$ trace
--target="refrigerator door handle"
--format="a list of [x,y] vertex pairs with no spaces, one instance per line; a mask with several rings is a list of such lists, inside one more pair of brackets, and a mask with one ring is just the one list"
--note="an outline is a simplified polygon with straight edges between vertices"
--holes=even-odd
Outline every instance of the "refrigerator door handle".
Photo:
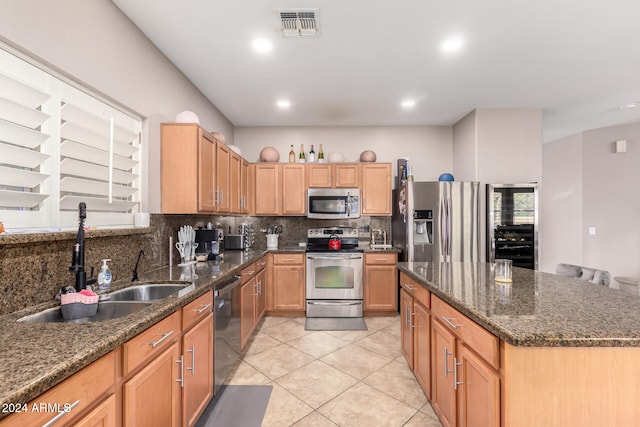
[[439,209],[439,235],[440,257],[443,262],[446,254],[446,239],[445,235],[446,231],[446,227],[445,210],[446,212],[445,204],[445,200],[441,198]]

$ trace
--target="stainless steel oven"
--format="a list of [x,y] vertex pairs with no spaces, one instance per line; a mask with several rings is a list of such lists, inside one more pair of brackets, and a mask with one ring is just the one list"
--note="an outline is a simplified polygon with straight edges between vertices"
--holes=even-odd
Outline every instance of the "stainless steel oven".
[[[311,229],[308,233],[308,241],[306,259],[306,298],[307,302],[306,313],[307,317],[363,317],[363,252],[357,248],[358,233],[357,229],[349,228],[329,228],[327,229]],[[329,250],[328,242],[340,235],[341,245],[340,250]]]

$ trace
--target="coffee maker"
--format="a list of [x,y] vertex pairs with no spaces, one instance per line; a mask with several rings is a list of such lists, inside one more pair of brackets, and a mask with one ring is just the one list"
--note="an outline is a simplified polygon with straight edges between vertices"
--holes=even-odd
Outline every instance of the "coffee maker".
[[207,253],[207,260],[214,260],[218,258],[223,240],[224,238],[222,228],[213,228],[211,229],[195,229],[195,240],[198,245],[198,252]]

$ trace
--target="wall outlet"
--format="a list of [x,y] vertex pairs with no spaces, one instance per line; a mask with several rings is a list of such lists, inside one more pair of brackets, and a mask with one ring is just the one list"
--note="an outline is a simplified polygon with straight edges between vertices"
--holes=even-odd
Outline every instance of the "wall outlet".
[[588,234],[592,236],[596,235],[596,227],[589,227],[588,232],[590,233]]

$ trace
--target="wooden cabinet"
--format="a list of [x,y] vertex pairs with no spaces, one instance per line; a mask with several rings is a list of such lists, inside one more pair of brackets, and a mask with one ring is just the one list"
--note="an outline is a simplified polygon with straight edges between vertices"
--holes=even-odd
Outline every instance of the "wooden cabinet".
[[181,420],[181,383],[183,372],[182,360],[179,342],[175,341],[168,346],[160,347],[159,354],[148,362],[143,368],[123,385],[123,426],[180,426]]
[[338,187],[345,188],[359,188],[360,180],[360,164],[333,164],[322,163],[318,164],[307,164],[307,180],[309,188],[334,188]]
[[268,291],[271,296],[271,301],[270,306],[271,312],[278,314],[303,314],[305,310],[305,257],[304,253],[278,253],[273,255],[272,264],[272,275]]
[[254,191],[254,207],[255,215],[281,215],[281,196],[281,168],[279,164],[271,163],[254,164],[255,193]]
[[254,316],[255,320],[256,327],[265,314],[266,310],[267,302],[266,291],[267,275],[266,268],[265,270],[266,263],[265,256],[261,260],[256,262],[256,268],[257,272],[256,279],[256,291],[255,312]]
[[[39,426],[47,424],[54,419],[59,420],[59,425],[73,425],[77,422],[84,423],[90,419],[103,419],[111,423],[116,417],[115,407],[109,403],[113,400],[115,369],[115,352],[111,352],[91,364],[30,402],[21,407],[25,409],[20,412],[16,412],[0,421],[0,426],[5,427]],[[82,413],[86,414],[81,418],[77,417]],[[96,411],[100,412],[100,416],[96,415]],[[19,402],[7,402],[11,404]]]
[[182,340],[182,362],[184,366],[182,397],[182,426],[193,426],[206,407],[213,396],[214,379],[213,354],[213,332],[214,322],[212,310],[213,302],[213,292],[208,292],[182,308],[183,333]]
[[111,395],[96,407],[89,413],[74,423],[74,427],[116,427],[118,424],[117,419],[117,405],[115,395]]
[[468,427],[500,426],[500,381],[497,373],[464,344],[457,344],[457,354],[459,362],[458,380],[461,384],[458,388],[458,426]]
[[333,164],[321,163],[316,164],[307,164],[307,183],[309,188],[329,188],[333,187],[334,177],[333,168]]
[[161,205],[162,213],[189,214],[201,212],[216,212],[215,190],[216,148],[216,140],[207,132],[195,124],[176,124],[162,123],[161,128]]
[[351,188],[359,188],[360,184],[360,164],[334,164],[334,187]]
[[371,163],[362,165],[361,215],[382,216],[391,216],[391,163]]
[[250,196],[252,189],[249,163],[243,158],[241,158],[240,171],[240,214],[250,214]]
[[409,365],[428,398],[431,398],[431,333],[430,300],[430,292],[405,274],[400,273],[400,283],[402,287],[400,295],[401,335],[401,350]]
[[220,213],[230,213],[231,207],[230,182],[230,172],[231,150],[225,145],[221,143],[216,143],[216,167],[215,171],[216,181],[216,211]]
[[365,314],[394,314],[397,310],[397,297],[398,293],[397,270],[395,266],[397,257],[396,253],[365,253],[364,258],[364,310]]
[[122,374],[125,378],[122,388],[122,418],[124,426],[153,425],[180,426],[181,421],[181,387],[184,370],[180,341],[182,316],[180,310],[147,329],[122,345]]
[[230,213],[238,214],[242,212],[242,164],[243,160],[241,156],[234,152],[231,151],[229,167],[229,191]]
[[243,349],[249,340],[256,326],[255,318],[256,304],[256,271],[255,262],[249,266],[243,269],[241,273],[240,308],[240,325],[241,349]]
[[459,426],[500,426],[500,402],[499,343],[498,339],[439,298],[432,296],[432,387],[432,406],[440,417],[444,425]]
[[454,371],[458,369],[455,353],[455,336],[438,321],[432,321],[432,361],[433,365],[432,372],[432,391],[431,402],[434,409],[439,416],[444,426],[456,426],[456,393],[457,385]]
[[281,211],[283,215],[304,215],[306,212],[306,170],[304,164],[284,164],[282,167],[282,206]]

